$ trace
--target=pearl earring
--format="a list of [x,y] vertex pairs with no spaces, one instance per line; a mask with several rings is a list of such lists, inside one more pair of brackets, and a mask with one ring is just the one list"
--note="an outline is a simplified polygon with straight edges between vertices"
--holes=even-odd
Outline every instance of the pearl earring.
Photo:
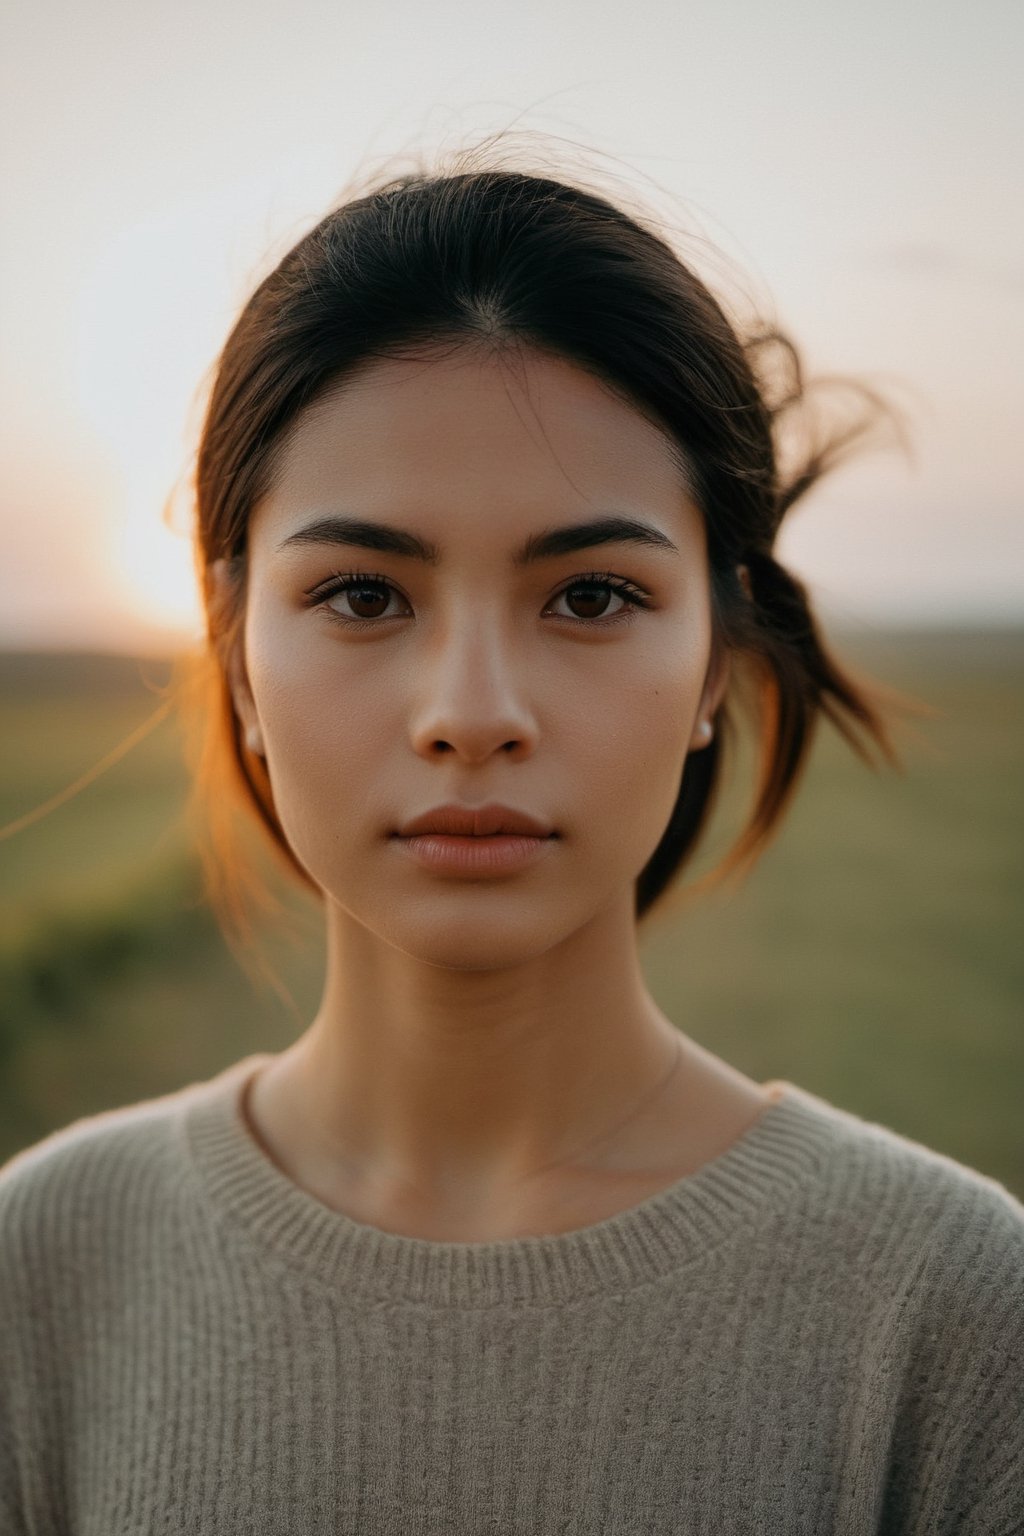
[[713,726],[711,722],[705,719],[700,722],[698,729],[701,739],[705,742],[709,742],[713,734]]
[[263,756],[264,754],[262,737],[258,725],[250,725],[246,730],[246,743],[249,751],[255,755]]

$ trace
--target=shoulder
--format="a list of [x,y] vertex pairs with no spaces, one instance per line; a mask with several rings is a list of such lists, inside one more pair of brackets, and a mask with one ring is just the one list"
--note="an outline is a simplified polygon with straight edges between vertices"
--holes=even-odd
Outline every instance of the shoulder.
[[825,1150],[804,1202],[804,1218],[815,1224],[840,1284],[837,1317],[853,1312],[862,1318],[862,1356],[874,1360],[874,1373],[894,1411],[888,1496],[894,1510],[917,1510],[914,1530],[979,1532],[1015,1529],[1020,1507],[1019,1471],[1024,1452],[1024,1206],[1001,1183],[911,1139],[798,1091],[797,1110],[822,1133]]
[[1020,1307],[1024,1302],[1024,1205],[998,1181],[883,1124],[874,1123],[788,1082],[782,1111],[777,1113],[777,1134],[800,1148],[800,1194],[788,1207],[789,1218],[855,1286],[945,1292],[1001,1284]]
[[924,1201],[925,1213],[968,1221],[992,1219],[1024,1234],[1024,1205],[999,1181],[889,1127],[838,1106],[801,1087],[785,1083],[785,1102],[791,1123],[804,1131],[819,1149],[817,1189],[825,1200],[839,1197],[869,1204],[913,1199],[916,1205]]
[[1024,1366],[1024,1205],[998,1181],[885,1126],[866,1120],[789,1084],[789,1104],[819,1150],[814,1173],[791,1212],[791,1221],[809,1225],[812,1240],[852,1296],[857,1292],[879,1322],[914,1335],[917,1348],[948,1347],[950,1329],[976,1352],[975,1365],[988,1351],[1002,1352]]
[[116,1166],[135,1162],[136,1156],[144,1156],[156,1146],[166,1142],[186,1089],[170,1094],[84,1117],[54,1132],[20,1152],[0,1167],[0,1214],[7,1217],[26,1199],[59,1196],[67,1188],[77,1195],[85,1194],[98,1176]]
[[137,1246],[142,1229],[166,1212],[188,1182],[190,1165],[186,1125],[189,1109],[198,1099],[215,1091],[240,1068],[240,1064],[208,1082],[194,1083],[164,1095],[80,1119],[22,1151],[0,1167],[0,1297],[44,1277],[47,1288],[85,1276],[93,1262],[102,1262],[123,1245],[126,1252]]

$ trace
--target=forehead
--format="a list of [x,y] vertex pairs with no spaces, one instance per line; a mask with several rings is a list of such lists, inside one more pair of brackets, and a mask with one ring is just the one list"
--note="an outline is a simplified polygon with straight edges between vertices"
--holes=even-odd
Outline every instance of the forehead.
[[668,434],[588,372],[564,359],[530,349],[495,355],[465,348],[447,354],[374,361],[304,412],[285,442],[271,490],[254,515],[253,534],[285,535],[312,511],[340,511],[392,521],[411,520],[443,546],[446,530],[465,521],[490,537],[513,524],[518,535],[526,524],[597,511],[644,512],[667,521],[668,533],[697,512]]

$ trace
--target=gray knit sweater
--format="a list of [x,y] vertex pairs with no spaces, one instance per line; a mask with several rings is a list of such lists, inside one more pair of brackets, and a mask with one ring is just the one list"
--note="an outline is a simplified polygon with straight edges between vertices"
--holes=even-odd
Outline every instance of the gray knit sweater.
[[997,1183],[790,1085],[738,1142],[708,1165],[633,1208],[580,1231],[487,1243],[433,1242],[386,1233],[330,1210],[283,1176],[252,1138],[238,1109],[242,1083],[267,1057],[251,1056],[205,1084],[71,1125],[17,1157],[0,1172],[0,1520],[3,1536],[260,1536],[317,1536],[321,1533],[572,1536],[918,1533],[1024,1533],[1024,1208]]

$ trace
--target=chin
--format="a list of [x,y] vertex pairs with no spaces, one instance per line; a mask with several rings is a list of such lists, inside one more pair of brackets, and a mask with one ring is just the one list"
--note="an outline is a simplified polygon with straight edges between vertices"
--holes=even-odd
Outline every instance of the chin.
[[385,944],[422,963],[453,970],[486,971],[510,969],[542,957],[586,923],[589,912],[574,913],[562,892],[560,900],[546,899],[536,892],[473,888],[467,885],[461,892],[433,892],[414,898],[395,899],[385,910],[370,913],[346,906],[351,915]]

